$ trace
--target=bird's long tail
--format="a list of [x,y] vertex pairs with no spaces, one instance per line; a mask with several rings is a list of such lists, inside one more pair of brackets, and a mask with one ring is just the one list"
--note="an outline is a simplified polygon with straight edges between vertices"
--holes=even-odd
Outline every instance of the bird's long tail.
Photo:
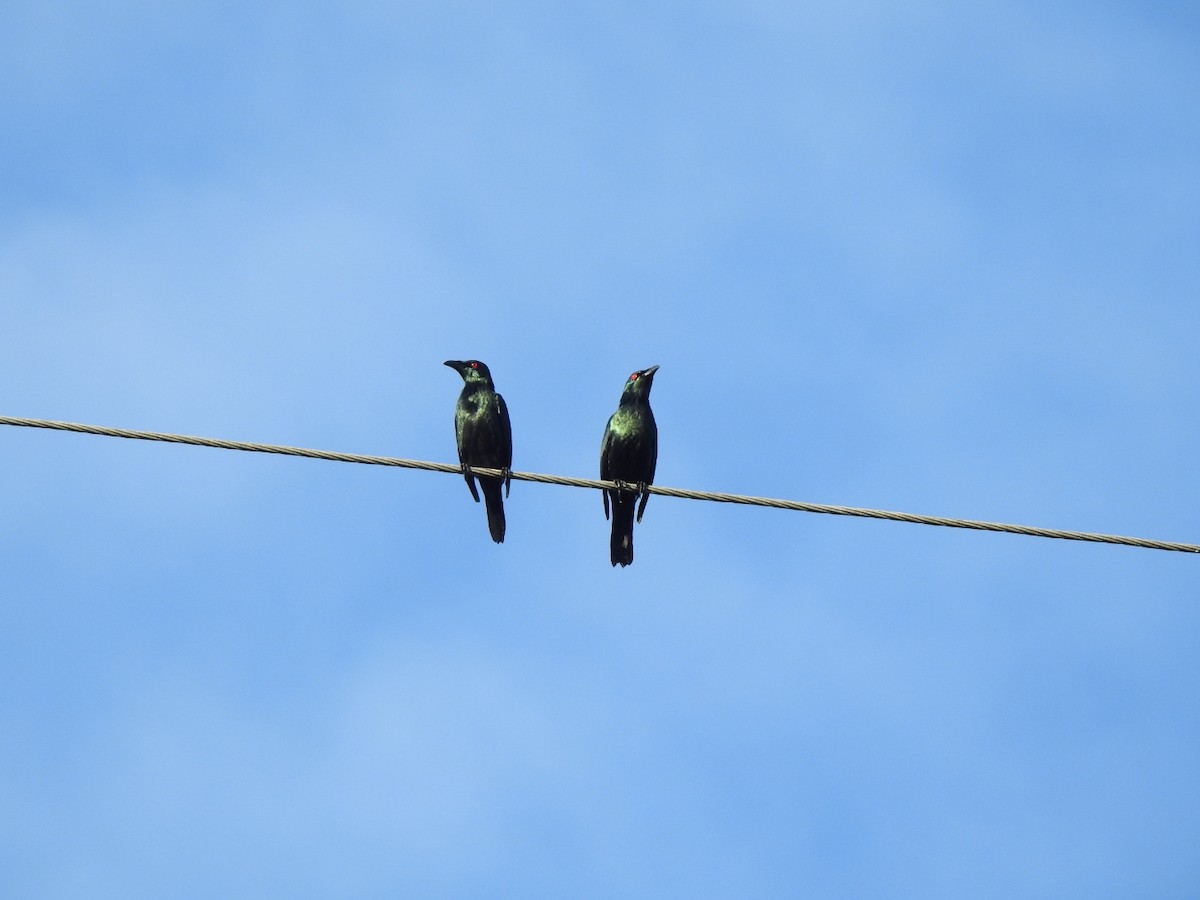
[[503,543],[506,529],[506,524],[502,494],[502,483],[501,479],[485,478],[481,477],[479,481],[482,489],[487,512],[488,524],[491,537],[497,543]]
[[611,565],[627,566],[633,562],[633,533],[636,495],[613,492],[612,528],[610,548]]

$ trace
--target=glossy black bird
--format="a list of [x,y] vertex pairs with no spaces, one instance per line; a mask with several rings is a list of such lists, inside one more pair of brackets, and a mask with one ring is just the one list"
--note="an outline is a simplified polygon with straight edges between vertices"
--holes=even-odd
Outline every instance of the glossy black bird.
[[498,543],[504,542],[506,526],[501,487],[507,495],[510,484],[508,474],[512,458],[512,443],[510,419],[504,399],[497,393],[488,367],[478,360],[452,361],[443,364],[458,371],[464,381],[464,387],[457,401],[455,412],[455,430],[458,454],[467,484],[475,501],[480,502],[471,466],[504,469],[505,477],[478,476],[484,496],[491,538]]
[[640,494],[641,499],[636,521],[641,520],[649,495],[644,488],[653,483],[657,458],[657,426],[648,399],[657,365],[631,374],[625,384],[618,408],[608,421],[602,441],[600,464],[601,480],[625,482],[639,486],[639,494],[610,490],[603,491],[605,515],[608,519],[610,499],[613,507],[610,552],[612,565],[628,566],[633,560],[634,508]]

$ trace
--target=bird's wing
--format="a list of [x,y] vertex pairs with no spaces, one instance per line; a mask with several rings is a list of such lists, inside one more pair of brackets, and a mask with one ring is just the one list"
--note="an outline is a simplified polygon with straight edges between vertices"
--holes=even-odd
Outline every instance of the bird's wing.
[[[611,451],[613,436],[610,418],[602,438],[600,461],[600,479],[607,481],[611,480]],[[603,503],[606,519],[609,518],[609,494],[608,490],[602,490]]]
[[655,476],[658,452],[657,429],[656,424],[651,417],[651,448],[651,458],[648,476],[646,479],[647,484],[652,484]]
[[504,467],[510,467],[512,459],[512,435],[510,418],[507,406],[502,396],[495,394],[498,417],[500,442]]
[[456,409],[455,420],[455,424],[456,446],[459,460],[461,465],[465,463],[463,449],[463,417]]
[[[500,449],[502,464],[500,468],[511,469],[512,457],[512,442],[511,423],[506,403],[500,394],[495,393],[496,418],[498,426],[498,441]],[[511,486],[510,477],[506,477],[504,481],[505,495],[508,496]]]
[[[456,408],[455,424],[456,444],[460,466],[466,467],[464,447],[465,416]],[[479,503],[479,497],[474,476],[464,470],[464,477],[474,501]]]

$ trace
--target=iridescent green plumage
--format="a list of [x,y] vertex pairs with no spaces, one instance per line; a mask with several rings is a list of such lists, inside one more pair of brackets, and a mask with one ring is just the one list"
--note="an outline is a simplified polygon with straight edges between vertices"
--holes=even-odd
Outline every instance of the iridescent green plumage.
[[[636,512],[636,520],[640,522],[650,495],[643,488],[653,483],[657,458],[657,427],[649,402],[649,395],[657,365],[634,373],[627,379],[618,408],[608,421],[602,441],[600,464],[601,480],[625,482],[639,486],[641,500]],[[633,562],[633,526],[638,494],[623,491],[605,490],[603,499],[606,519],[612,504],[612,533],[610,543],[611,564],[626,566]]]
[[[491,537],[497,543],[503,543],[506,527],[502,491],[502,485],[506,494],[510,484],[507,472],[511,467],[512,453],[511,425],[505,401],[496,391],[488,367],[478,360],[452,361],[443,363],[459,372],[465,383],[455,407],[455,429],[458,454],[466,482],[475,501],[480,502],[475,483],[477,477],[483,492]],[[473,466],[506,470],[506,477],[476,476],[469,470]]]

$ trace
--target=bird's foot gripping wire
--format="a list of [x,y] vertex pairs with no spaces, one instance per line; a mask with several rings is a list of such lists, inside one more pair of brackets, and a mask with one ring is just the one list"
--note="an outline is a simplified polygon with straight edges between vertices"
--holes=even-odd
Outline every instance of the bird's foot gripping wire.
[[637,486],[638,496],[640,496],[640,502],[637,513],[637,522],[640,523],[649,497],[649,493],[647,483],[643,481],[638,481]]
[[501,467],[503,481],[505,488],[505,496],[508,497],[510,493],[511,473],[511,468],[508,466]]
[[609,519],[610,511],[610,492],[612,495],[612,502],[615,504],[623,482],[613,478],[613,483],[616,488],[615,490],[605,489],[601,491],[603,500],[603,504],[606,520]]
[[474,475],[470,466],[465,463],[460,463],[460,468],[468,485],[471,494],[475,502],[481,502],[478,494]]

